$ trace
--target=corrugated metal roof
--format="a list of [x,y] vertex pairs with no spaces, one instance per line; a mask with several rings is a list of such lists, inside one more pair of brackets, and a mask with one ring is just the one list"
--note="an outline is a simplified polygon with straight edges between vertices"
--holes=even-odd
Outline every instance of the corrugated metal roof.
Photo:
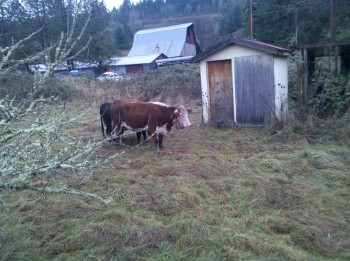
[[162,52],[161,54],[156,54],[141,56],[131,56],[123,57],[111,58],[111,62],[110,65],[115,66],[136,65],[134,64],[147,64],[151,63],[161,56],[162,56]]
[[235,44],[236,44],[252,48],[278,55],[287,56],[289,55],[290,50],[279,46],[259,41],[255,39],[244,38],[240,37],[231,37],[230,43]]
[[328,42],[324,43],[310,44],[297,46],[298,49],[303,50],[307,50],[309,53],[318,57],[326,56],[330,56],[331,54],[331,50],[336,47],[339,50],[337,51],[340,56],[349,55],[350,53],[350,40],[341,40],[343,41]]
[[350,40],[341,40],[343,41],[327,42],[320,43],[314,44],[312,44],[298,45],[297,48],[302,49],[310,49],[319,48],[330,47],[337,46],[350,45]]
[[168,57],[176,57],[180,56],[186,41],[187,28],[193,24],[191,23],[183,24],[165,27],[143,30],[139,31],[135,34],[134,39],[133,45],[128,55],[129,56],[137,56],[155,54],[159,54],[164,53]]
[[138,31],[136,34],[143,34],[154,33],[168,31],[176,30],[181,29],[186,29],[194,23],[186,23],[184,24],[174,25],[172,26],[162,27],[150,29],[146,29]]
[[210,55],[228,46],[233,45],[239,45],[258,50],[275,55],[284,56],[288,56],[290,53],[289,49],[266,43],[258,41],[254,39],[243,38],[239,37],[231,37],[211,47],[207,50],[195,56],[193,59],[194,62],[197,62]]

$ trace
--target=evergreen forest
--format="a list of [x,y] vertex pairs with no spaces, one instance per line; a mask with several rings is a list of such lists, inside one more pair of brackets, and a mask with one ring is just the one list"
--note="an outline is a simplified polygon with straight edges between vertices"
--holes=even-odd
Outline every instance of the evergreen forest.
[[[84,27],[86,32],[79,41],[70,51],[79,54],[74,57],[78,61],[101,62],[112,56],[121,56],[127,54],[132,44],[133,36],[138,30],[184,23],[193,22],[199,47],[204,50],[233,33],[247,37],[248,9],[248,0],[142,0],[134,5],[130,0],[126,0],[118,9],[108,10],[102,0],[1,0],[0,11],[0,46],[3,48],[35,34],[21,43],[21,48],[16,48],[16,53],[11,55],[17,61],[45,50],[59,41],[62,32],[74,27],[67,35],[77,37]],[[331,1],[336,2],[336,41],[350,39],[350,0],[252,0],[253,37],[258,40],[287,47],[303,44],[309,44],[329,41],[330,37]],[[73,58],[67,58],[67,63],[73,62]],[[88,43],[87,48],[82,48]]]

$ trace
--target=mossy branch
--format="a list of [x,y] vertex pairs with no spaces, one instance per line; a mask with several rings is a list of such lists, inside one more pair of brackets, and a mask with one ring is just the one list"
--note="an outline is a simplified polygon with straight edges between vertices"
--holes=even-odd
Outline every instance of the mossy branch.
[[[79,121],[89,110],[77,116],[70,118],[64,113],[57,115],[52,119],[46,120],[35,120],[27,128],[23,126],[17,129],[14,126],[8,125],[9,130],[7,135],[2,136],[0,140],[1,149],[0,156],[0,188],[21,190],[26,189],[33,189],[32,183],[35,176],[51,174],[61,170],[74,174],[80,171],[92,170],[98,168],[108,168],[108,163],[113,160],[121,156],[124,152],[115,153],[106,158],[100,157],[96,152],[109,140],[83,142],[80,138],[72,137],[69,133],[65,132],[66,126],[77,125],[85,125],[86,123]],[[50,189],[46,187],[40,188],[34,187],[36,191],[44,191],[52,193],[61,193],[85,196],[98,200],[104,203],[108,203],[110,199],[104,199],[98,195],[89,192],[79,191],[75,189],[60,188]],[[57,149],[57,143],[59,143],[62,149]]]

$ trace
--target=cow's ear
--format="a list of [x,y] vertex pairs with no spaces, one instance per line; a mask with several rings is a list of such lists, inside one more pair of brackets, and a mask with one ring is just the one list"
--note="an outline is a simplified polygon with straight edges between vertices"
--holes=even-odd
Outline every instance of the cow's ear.
[[178,109],[177,108],[174,112],[173,116],[172,114],[172,119],[174,120],[178,118],[180,113]]

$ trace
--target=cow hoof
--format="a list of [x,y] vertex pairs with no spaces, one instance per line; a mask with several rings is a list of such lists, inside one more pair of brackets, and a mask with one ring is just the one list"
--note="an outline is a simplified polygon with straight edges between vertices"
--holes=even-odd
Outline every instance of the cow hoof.
[[164,147],[162,146],[158,146],[156,145],[155,147],[157,152],[161,152],[162,151]]

